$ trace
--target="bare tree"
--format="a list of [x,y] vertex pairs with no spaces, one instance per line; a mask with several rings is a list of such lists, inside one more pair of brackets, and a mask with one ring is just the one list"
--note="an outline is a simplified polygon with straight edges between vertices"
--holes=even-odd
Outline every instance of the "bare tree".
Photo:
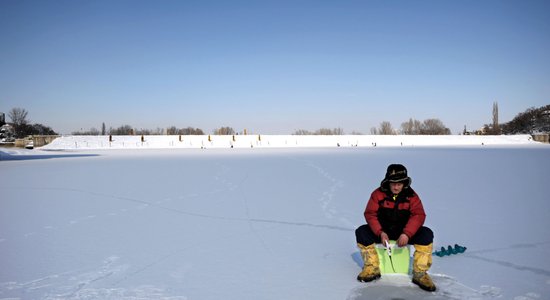
[[174,126],[170,126],[172,127],[167,128],[166,132],[168,136],[169,135],[177,135],[178,133],[178,129]]
[[427,119],[423,121],[421,130],[421,134],[430,135],[449,135],[451,131],[447,128],[446,128],[442,121],[438,119]]
[[343,135],[345,134],[343,129],[339,127],[338,128],[334,128],[333,131],[333,135]]
[[154,128],[156,129],[148,129],[149,135],[162,135],[163,129],[159,127]]
[[134,129],[134,134],[139,135],[153,135],[153,131],[149,129]]
[[221,128],[214,130],[214,134],[219,135],[231,135],[235,134],[235,132],[233,128],[229,127],[221,127]]
[[313,134],[309,131],[304,129],[298,129],[300,130],[296,130],[293,134],[294,135],[311,135]]
[[135,131],[130,125],[123,125],[115,129],[111,129],[110,132],[110,134],[115,135],[133,135]]
[[99,135],[100,131],[95,128],[91,127],[88,131],[74,131],[70,134],[75,135]]
[[401,124],[401,130],[402,134],[407,135],[418,135],[421,133],[422,123],[418,120],[410,118],[409,121],[405,122]]
[[179,134],[184,135],[204,135],[204,133],[202,129],[197,128],[187,127],[188,128],[180,129],[178,132]]
[[378,129],[376,127],[372,127],[370,131],[371,135],[378,135]]
[[395,135],[396,133],[391,124],[391,123],[387,121],[383,121],[380,125],[378,132],[381,135]]
[[102,124],[101,135],[106,135],[106,126],[104,122]]
[[27,117],[28,113],[25,109],[19,108],[12,108],[8,113],[9,118],[11,119],[12,123],[15,127],[28,123]]
[[295,135],[341,135],[345,134],[343,129],[338,127],[333,129],[327,128],[321,128],[315,131],[316,132],[311,132],[303,129],[297,130],[292,134]]
[[326,128],[322,128],[313,133],[316,135],[343,135],[344,133],[343,129],[341,128],[336,128],[332,129]]
[[15,133],[15,137],[18,138],[25,136],[29,130],[27,124],[28,126],[28,122],[27,117],[28,113],[25,109],[19,108],[12,108],[8,113],[8,115],[12,122],[12,124],[14,128]]

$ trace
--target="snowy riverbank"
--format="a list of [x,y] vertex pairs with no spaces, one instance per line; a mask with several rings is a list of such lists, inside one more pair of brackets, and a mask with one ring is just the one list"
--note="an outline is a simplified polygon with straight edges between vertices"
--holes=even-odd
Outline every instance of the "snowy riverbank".
[[91,149],[138,149],[147,148],[152,149],[175,148],[249,148],[253,147],[272,148],[331,147],[368,147],[379,146],[383,147],[418,146],[470,146],[493,145],[519,145],[540,144],[533,141],[531,135],[495,136],[427,136],[393,135],[389,136],[379,135],[355,135],[321,136],[273,135],[231,135],[223,136],[213,135],[191,136],[112,136],[112,141],[109,141],[109,136],[61,136],[41,149],[48,150]]

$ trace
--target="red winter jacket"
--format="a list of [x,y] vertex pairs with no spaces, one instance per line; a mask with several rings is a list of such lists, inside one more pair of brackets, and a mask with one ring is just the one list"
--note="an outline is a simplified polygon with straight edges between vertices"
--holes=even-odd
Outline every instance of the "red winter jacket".
[[379,236],[383,230],[391,239],[397,239],[400,234],[404,233],[410,238],[415,235],[417,231],[423,224],[426,217],[422,203],[419,197],[411,187],[406,187],[394,200],[390,192],[385,192],[381,187],[372,192],[371,196],[367,204],[364,214],[366,221],[375,235]]

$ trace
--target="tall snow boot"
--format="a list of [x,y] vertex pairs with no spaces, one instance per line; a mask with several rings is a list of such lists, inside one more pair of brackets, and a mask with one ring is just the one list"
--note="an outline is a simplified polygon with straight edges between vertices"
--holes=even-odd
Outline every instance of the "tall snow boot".
[[379,269],[380,264],[377,252],[375,248],[375,244],[374,243],[368,246],[365,246],[359,243],[358,242],[358,247],[359,247],[364,264],[362,271],[357,277],[357,280],[363,282],[369,282],[377,279],[381,277],[380,267]]
[[432,256],[433,244],[425,245],[418,245],[414,244],[415,252],[413,258],[413,277],[412,282],[418,285],[422,289],[428,291],[435,291],[436,287],[429,275],[426,273],[432,264]]

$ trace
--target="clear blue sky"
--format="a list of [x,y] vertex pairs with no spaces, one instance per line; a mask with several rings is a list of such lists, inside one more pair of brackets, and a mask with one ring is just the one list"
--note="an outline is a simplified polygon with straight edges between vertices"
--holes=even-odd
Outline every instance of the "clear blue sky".
[[109,128],[128,124],[136,128],[179,127],[199,127],[209,134],[215,127],[230,126],[237,130],[268,134],[292,134],[296,129],[343,128],[346,133],[354,131],[367,134],[382,121],[389,121],[396,128],[409,119],[439,118],[456,135],[466,124],[470,130],[492,122],[492,106],[495,101],[499,104],[501,123],[530,108],[550,104],[550,1],[519,0],[515,1],[279,1],[135,1],[106,0],[102,1],[51,1],[0,0],[0,111],[6,112],[15,107],[26,108],[32,123],[44,123],[62,134],[93,127],[100,129],[103,121]]

